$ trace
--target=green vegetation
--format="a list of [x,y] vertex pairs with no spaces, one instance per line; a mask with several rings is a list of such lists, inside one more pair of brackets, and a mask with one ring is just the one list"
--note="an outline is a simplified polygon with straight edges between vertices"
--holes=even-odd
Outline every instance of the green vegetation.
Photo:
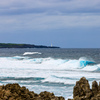
[[37,45],[25,44],[19,44],[7,43],[0,43],[0,48],[60,48],[58,47],[53,47],[49,46]]

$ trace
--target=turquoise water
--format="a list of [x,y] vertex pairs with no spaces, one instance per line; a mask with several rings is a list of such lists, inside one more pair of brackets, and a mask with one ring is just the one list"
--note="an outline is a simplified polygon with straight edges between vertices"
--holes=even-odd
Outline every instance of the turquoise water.
[[78,81],[83,76],[87,78],[91,84],[93,80],[96,80],[98,83],[100,80],[100,49],[32,49],[26,48],[28,49],[0,49],[0,71],[1,69],[0,78],[0,84],[14,83],[18,83],[22,86],[26,86],[28,89],[37,93],[41,93],[39,92],[44,91],[54,92],[55,95],[60,96],[64,96],[66,99],[67,100],[67,98],[72,98],[73,88],[77,80]]

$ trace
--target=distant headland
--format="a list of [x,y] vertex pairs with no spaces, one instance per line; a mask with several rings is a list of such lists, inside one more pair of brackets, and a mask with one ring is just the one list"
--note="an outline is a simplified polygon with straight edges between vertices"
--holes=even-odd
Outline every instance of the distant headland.
[[0,43],[0,48],[59,48],[61,47],[52,46],[48,46],[40,45],[28,44],[22,44],[10,43]]

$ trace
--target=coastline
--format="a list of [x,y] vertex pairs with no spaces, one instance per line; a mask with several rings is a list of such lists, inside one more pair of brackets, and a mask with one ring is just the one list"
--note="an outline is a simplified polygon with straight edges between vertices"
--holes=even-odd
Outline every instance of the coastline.
[[[22,86],[22,88],[19,84],[15,83],[12,83],[14,84],[8,84],[0,86],[0,100],[65,100],[65,98],[61,96],[58,96],[60,97],[54,95],[54,93],[51,93],[46,91],[39,93],[41,94],[34,93],[34,91],[29,91],[26,87]],[[70,99],[67,100],[100,100],[100,82],[99,84],[95,81],[92,82],[92,89],[90,89],[90,86],[87,79],[84,77],[82,77],[78,82],[77,80],[76,84],[73,89],[73,99],[68,98]]]
[[0,100],[65,100],[64,97],[60,96],[60,97],[54,95],[54,93],[51,93],[46,91],[42,92],[39,94],[37,94],[32,91],[30,91],[25,87],[24,86],[22,87],[18,84],[16,83],[12,83],[14,84],[8,84],[4,86],[5,85],[0,86]]
[[61,47],[53,46],[48,46],[40,45],[28,44],[22,44],[10,43],[0,43],[0,48],[59,48]]

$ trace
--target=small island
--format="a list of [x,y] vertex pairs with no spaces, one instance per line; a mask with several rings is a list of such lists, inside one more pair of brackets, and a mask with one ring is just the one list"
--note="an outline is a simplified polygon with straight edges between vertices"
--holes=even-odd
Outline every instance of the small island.
[[48,46],[40,45],[28,44],[21,44],[9,43],[0,43],[0,48],[59,48],[61,47],[52,46]]

